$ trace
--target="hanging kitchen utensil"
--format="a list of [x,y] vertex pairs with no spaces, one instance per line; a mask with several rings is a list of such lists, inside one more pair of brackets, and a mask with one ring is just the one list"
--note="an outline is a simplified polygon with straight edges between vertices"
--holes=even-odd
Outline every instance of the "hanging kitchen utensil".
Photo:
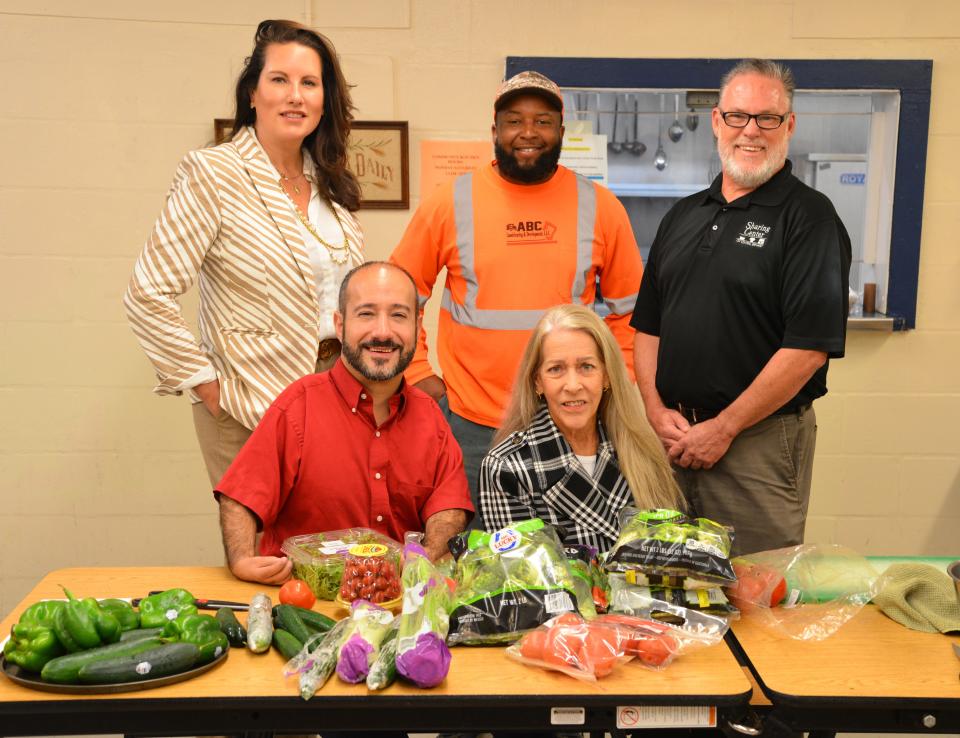
[[617,140],[617,124],[619,112],[619,108],[618,103],[619,95],[615,93],[614,103],[613,122],[611,139],[608,143],[608,149],[615,154],[620,153],[623,149],[622,143]]
[[630,150],[633,155],[638,157],[643,155],[647,148],[645,144],[639,140],[638,128],[639,114],[639,95],[636,95],[634,101],[634,126],[633,139]]
[[675,97],[675,120],[668,130],[668,136],[672,142],[676,143],[683,137],[684,129],[679,120],[679,93]]
[[664,101],[662,95],[660,98],[660,113],[658,117],[658,147],[654,159],[654,165],[658,171],[663,171],[667,165],[667,158],[662,143],[662,127],[664,107]]
[[686,125],[688,130],[692,132],[696,130],[698,126],[699,122],[699,116],[696,112],[692,106],[686,119]]

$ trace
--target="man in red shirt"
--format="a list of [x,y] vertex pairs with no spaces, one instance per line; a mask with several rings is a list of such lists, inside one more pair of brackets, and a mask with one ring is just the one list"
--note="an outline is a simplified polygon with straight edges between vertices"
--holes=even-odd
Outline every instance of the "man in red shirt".
[[[368,262],[349,273],[342,283],[334,325],[342,344],[342,356],[330,371],[307,376],[293,383],[275,400],[214,491],[220,503],[220,523],[228,565],[237,578],[276,585],[290,577],[292,563],[281,554],[281,544],[288,536],[354,527],[368,527],[400,541],[407,530],[424,531],[426,551],[435,559],[445,552],[447,540],[465,528],[472,511],[460,450],[439,407],[429,396],[403,382],[403,372],[413,357],[420,320],[415,283],[404,269],[385,262]],[[257,553],[255,540],[258,529],[263,533]]]

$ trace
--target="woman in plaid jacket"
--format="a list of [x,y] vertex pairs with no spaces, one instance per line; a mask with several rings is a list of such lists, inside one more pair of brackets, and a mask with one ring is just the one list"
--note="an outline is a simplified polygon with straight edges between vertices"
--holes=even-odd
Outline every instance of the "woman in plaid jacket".
[[664,450],[646,419],[637,388],[630,382],[619,347],[606,325],[594,312],[580,305],[562,305],[549,310],[539,322],[525,350],[506,417],[480,469],[480,505],[486,529],[495,530],[535,516],[554,526],[565,544],[582,544],[603,552],[610,550],[618,535],[618,515],[625,506],[685,508]]

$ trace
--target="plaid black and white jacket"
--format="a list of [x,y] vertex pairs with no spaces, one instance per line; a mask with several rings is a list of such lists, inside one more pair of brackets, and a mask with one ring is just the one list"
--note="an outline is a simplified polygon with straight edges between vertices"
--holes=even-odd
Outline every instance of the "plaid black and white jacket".
[[618,513],[633,500],[631,491],[619,468],[612,443],[607,439],[602,424],[598,423],[599,439],[596,467],[592,476],[588,475],[544,406],[526,430],[516,432],[492,449],[482,461],[479,494],[483,519],[487,530],[496,530],[526,519],[537,517],[554,526],[563,543],[591,546],[602,552],[608,551],[615,543],[619,530]]

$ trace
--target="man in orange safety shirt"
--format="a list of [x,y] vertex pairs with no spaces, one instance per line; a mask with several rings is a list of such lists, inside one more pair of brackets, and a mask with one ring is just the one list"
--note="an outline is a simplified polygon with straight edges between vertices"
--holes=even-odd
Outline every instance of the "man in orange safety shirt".
[[[496,95],[492,136],[497,160],[426,194],[390,259],[414,276],[422,305],[430,295],[439,272],[445,266],[447,273],[439,317],[438,357],[443,379],[435,375],[428,361],[425,334],[421,329],[416,355],[405,377],[440,402],[464,454],[464,464],[475,509],[479,510],[477,491],[479,467],[505,410],[522,353],[535,324],[548,308],[563,303],[596,304],[597,280],[608,314],[604,317],[622,348],[627,366],[632,373],[633,331],[629,324],[643,268],[629,219],[620,201],[608,190],[558,164],[564,131],[562,96],[558,85],[537,72],[523,71],[502,84]],[[473,526],[482,527],[478,515]]]

